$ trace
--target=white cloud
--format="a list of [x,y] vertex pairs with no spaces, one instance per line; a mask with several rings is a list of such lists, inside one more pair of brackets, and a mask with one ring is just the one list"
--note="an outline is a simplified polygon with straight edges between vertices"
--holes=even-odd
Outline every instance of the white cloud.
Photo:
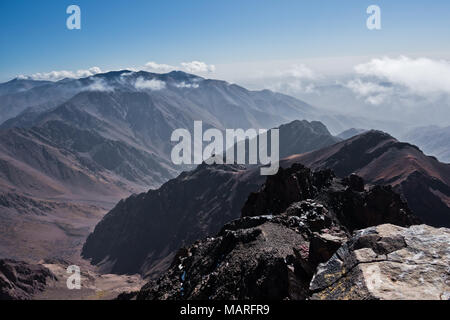
[[385,102],[388,97],[387,96],[383,94],[378,94],[380,95],[375,95],[367,97],[365,101],[370,104],[373,105],[379,105]]
[[355,79],[357,80],[352,80],[348,82],[346,86],[351,89],[356,93],[361,96],[366,96],[372,94],[381,93],[385,92],[389,90],[389,88],[382,86],[379,84],[371,82],[365,82],[360,79]]
[[186,62],[182,62],[179,67],[166,64],[160,64],[156,62],[152,61],[147,63],[146,63],[143,69],[147,71],[159,73],[167,73],[171,71],[178,70],[182,70],[191,73],[210,73],[215,72],[216,69],[214,65],[209,65],[204,62],[198,61]]
[[266,88],[275,91],[296,96],[301,94],[308,93],[308,94],[316,92],[316,81],[320,79],[320,76],[313,70],[303,64],[294,64],[275,70],[267,71],[259,74],[258,76],[261,88]]
[[[343,85],[352,90],[358,98],[363,98],[365,102],[374,105],[379,105],[383,103],[402,105],[410,107],[413,105],[417,105],[418,101],[432,103],[440,99],[440,96],[450,94],[450,62],[443,60],[438,60],[427,58],[412,58],[404,56],[396,58],[382,57],[384,58],[375,58],[366,63],[359,64],[354,67],[356,74],[354,79]],[[387,82],[388,85],[382,84]]]
[[93,78],[92,81],[92,82],[88,87],[87,85],[86,90],[91,91],[95,91],[110,92],[115,90],[112,87],[108,86],[106,82],[102,79],[97,78]]
[[307,83],[299,79],[287,80],[289,79],[279,79],[271,83],[268,80],[265,87],[273,91],[279,92],[291,95],[296,95],[304,93],[308,93],[308,94],[316,92],[316,87],[314,83]]
[[204,62],[198,61],[186,62],[182,62],[179,66],[175,66],[166,64],[161,64],[153,61],[149,61],[151,62],[146,63],[142,70],[158,73],[167,73],[171,71],[178,70],[185,71],[191,73],[211,73],[215,72],[216,68],[214,65],[209,65]]
[[96,74],[102,73],[102,70],[98,67],[93,67],[87,70],[78,70],[75,75],[75,78],[80,78],[92,76]]
[[158,80],[154,79],[150,80],[146,80],[141,77],[137,78],[135,84],[136,89],[141,90],[160,90],[165,88],[166,87],[166,83],[163,81]]
[[93,67],[86,70],[70,71],[63,70],[57,71],[53,71],[45,73],[36,73],[30,76],[27,77],[30,79],[36,80],[40,80],[57,81],[66,78],[82,78],[92,76],[96,74],[100,73],[103,71],[99,68],[97,67]]
[[121,80],[121,81],[125,81],[126,78],[133,75],[136,71],[128,69],[126,69],[131,71],[129,72],[122,73],[120,76]]
[[295,64],[289,69],[282,73],[282,75],[289,76],[299,79],[315,79],[318,77],[316,73],[314,71],[303,64]]
[[144,70],[152,72],[165,73],[175,70],[179,69],[178,68],[170,65],[164,64],[159,64],[155,62],[152,61],[145,64]]
[[386,101],[393,92],[393,88],[381,85],[379,83],[368,81],[364,81],[360,79],[351,80],[343,85],[350,89],[360,98],[364,98],[367,103],[374,105],[378,105]]
[[181,65],[185,71],[192,73],[211,73],[215,71],[216,69],[214,65],[209,65],[203,62],[197,61],[194,61],[190,62],[182,62]]
[[414,92],[423,94],[441,92],[450,93],[450,62],[443,60],[435,60],[427,58],[417,58],[415,59],[404,56],[395,59],[387,57],[376,59],[372,59],[369,63],[360,64],[355,67],[355,71],[359,74],[365,76],[372,76],[384,79],[395,84],[403,86]]
[[[128,70],[135,72],[141,70],[158,73],[167,73],[174,70],[182,70],[191,73],[213,73],[216,69],[214,65],[209,65],[203,62],[198,61],[186,62],[181,63],[179,67],[166,64],[161,64],[151,61],[139,68],[125,68]],[[23,79],[43,80],[52,81],[56,81],[67,78],[76,79],[88,77],[104,72],[98,67],[94,67],[87,69],[83,69],[75,71],[63,70],[36,73],[28,76],[24,75],[20,75],[16,78]]]

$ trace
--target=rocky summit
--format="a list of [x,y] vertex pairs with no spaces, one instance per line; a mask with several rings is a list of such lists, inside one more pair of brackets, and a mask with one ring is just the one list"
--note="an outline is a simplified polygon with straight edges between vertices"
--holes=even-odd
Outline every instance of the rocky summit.
[[277,175],[269,177],[259,192],[250,195],[242,211],[242,217],[225,225],[216,237],[195,242],[192,246],[180,249],[167,272],[157,280],[153,280],[146,284],[137,295],[137,299],[165,300],[204,299],[270,299],[274,300],[293,299],[309,299],[311,295],[310,283],[319,265],[332,259],[339,248],[350,239],[354,230],[375,226],[381,223],[386,223],[406,227],[420,223],[418,219],[412,215],[404,201],[388,187],[366,187],[362,179],[354,175],[344,179],[336,178],[333,172],[329,170],[314,172],[299,164],[287,169],[281,169]]

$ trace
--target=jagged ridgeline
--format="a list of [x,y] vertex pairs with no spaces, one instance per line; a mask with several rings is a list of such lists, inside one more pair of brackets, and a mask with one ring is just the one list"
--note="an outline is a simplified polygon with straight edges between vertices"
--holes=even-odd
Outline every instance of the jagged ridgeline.
[[[421,226],[406,228],[419,223],[419,219],[412,214],[407,205],[390,187],[368,187],[359,176],[352,175],[343,179],[337,178],[331,170],[313,172],[304,166],[297,164],[287,169],[281,169],[277,175],[269,177],[259,192],[251,194],[242,211],[242,217],[225,225],[215,237],[197,241],[193,245],[179,250],[169,270],[160,278],[149,282],[137,295],[137,299],[275,299],[344,299],[349,297],[357,299],[382,298],[416,298],[420,289],[409,290],[417,279],[417,271],[406,272],[412,264],[423,263],[422,269],[431,271],[435,277],[424,282],[433,286],[433,290],[427,292],[427,298],[437,298],[448,285],[441,276],[445,274],[444,262],[449,259],[444,243],[450,239],[450,232],[444,230],[438,238],[433,236],[439,232],[431,227]],[[368,267],[384,280],[394,276],[397,282],[382,282],[375,290],[369,280]],[[439,252],[443,260],[436,266],[429,257],[434,252]],[[353,230],[368,228],[357,233],[352,237]],[[339,281],[344,284],[333,291]],[[428,246],[424,246],[420,241],[426,241]],[[420,256],[416,254],[420,251],[424,253]]]
[[[119,203],[98,225],[84,246],[83,255],[112,272],[125,273],[140,273],[157,277],[169,264],[178,247],[189,245],[195,241],[216,234],[224,224],[240,217],[249,193],[257,191],[266,180],[260,176],[258,168],[247,168],[240,166],[211,166],[201,165],[194,171],[184,173],[166,184],[158,190],[152,190],[147,193],[132,197]],[[446,203],[446,197],[450,196],[447,185],[450,181],[450,165],[438,162],[435,158],[426,156],[415,146],[399,142],[388,134],[378,131],[370,131],[313,152],[307,152],[300,155],[293,155],[280,161],[281,167],[288,168],[297,163],[302,163],[317,170],[331,168],[339,178],[344,178],[354,172],[361,176],[369,185],[390,186],[406,200],[410,209],[425,223],[439,227],[450,227],[450,209]],[[284,126],[291,129],[302,126],[300,121]],[[278,189],[278,193],[290,196],[292,191]],[[262,201],[254,202],[257,214]],[[244,210],[246,213],[251,207],[249,202]],[[278,213],[287,208],[282,205]]]
[[[214,234],[226,223],[240,216],[240,211],[249,193],[258,189],[265,179],[261,176],[258,168],[250,168],[238,165],[215,165],[209,166],[202,164],[192,171],[183,173],[157,190],[151,190],[146,193],[131,197],[119,203],[97,226],[87,240],[82,254],[96,264],[102,263],[103,267],[111,272],[153,274],[160,272],[170,263],[170,259],[178,248],[206,236]],[[294,121],[280,127],[280,152],[282,156],[316,150],[321,147],[330,146],[340,140],[334,137],[321,122]]]

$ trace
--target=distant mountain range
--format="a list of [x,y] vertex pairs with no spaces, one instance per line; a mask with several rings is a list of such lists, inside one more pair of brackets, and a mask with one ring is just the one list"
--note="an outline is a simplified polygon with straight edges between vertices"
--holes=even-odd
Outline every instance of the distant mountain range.
[[[6,93],[1,96],[3,100],[11,100],[17,111],[13,117],[18,117],[6,123],[3,127],[20,126],[28,126],[39,123],[57,112],[62,117],[60,108],[53,110],[52,106],[43,107],[42,104],[65,98],[65,107],[77,107],[77,112],[90,113],[90,117],[108,116],[107,120],[123,121],[136,132],[144,126],[162,134],[150,125],[163,121],[160,125],[167,124],[174,128],[192,126],[192,120],[202,120],[212,126],[219,128],[269,128],[297,118],[308,118],[318,113],[316,109],[305,103],[291,97],[266,90],[262,91],[249,91],[239,86],[222,81],[207,79],[177,71],[166,74],[157,74],[142,72],[117,71],[81,79],[67,79],[52,83],[33,82],[32,88],[26,91],[13,90],[10,83],[0,85],[0,90]],[[11,109],[5,101],[0,100],[0,110]],[[28,96],[33,96],[32,100],[41,102],[39,106],[29,101]],[[49,108],[49,112],[43,115],[35,113]],[[21,81],[31,82],[30,80],[14,80],[15,84]]]
[[[162,119],[169,121],[179,120],[176,124],[193,118],[218,128],[271,128],[296,119],[321,120],[333,134],[355,127],[368,129],[375,128],[386,130],[397,127],[399,124],[372,120],[347,114],[338,114],[317,108],[295,98],[268,90],[250,91],[237,85],[218,80],[207,79],[179,71],[175,71],[165,74],[158,74],[141,71],[137,72],[123,71],[114,71],[80,79],[65,79],[55,82],[24,79],[15,79],[0,85],[0,123],[5,122],[2,127],[29,126],[36,123],[36,118],[44,111],[52,110],[69,101],[80,93],[98,92],[120,95],[123,99],[115,98],[122,115],[129,114],[126,107],[123,111],[123,106],[129,104],[122,95],[128,92],[128,99],[132,98],[145,109],[150,105],[151,107],[142,121],[146,120],[151,112],[161,113]],[[169,119],[175,109],[181,118]],[[141,115],[138,107],[130,117]],[[74,102],[81,102],[78,97]]]
[[[26,238],[40,247],[44,246],[49,255],[59,252],[68,237],[77,247],[98,220],[98,215],[111,209],[120,199],[161,185],[181,172],[192,168],[174,166],[170,159],[172,145],[169,140],[174,129],[181,128],[192,130],[194,120],[202,120],[205,128],[271,128],[295,119],[314,119],[319,111],[310,105],[288,96],[268,91],[251,91],[223,81],[206,79],[182,72],[159,74],[144,72],[132,72],[124,70],[78,79],[65,79],[56,82],[16,79],[0,85],[0,120],[4,121],[0,128],[0,186],[2,225],[0,240],[0,255],[20,259],[28,257],[32,260],[42,254],[30,249],[30,245],[24,245],[25,251],[14,250],[9,243]],[[312,140],[299,152],[309,151],[336,141],[322,125],[316,123],[300,134],[308,134],[308,130],[320,139]],[[22,232],[17,231],[17,221],[23,221]],[[290,154],[290,144],[285,144],[283,153]],[[62,240],[52,246],[55,238]]]
[[[170,160],[172,145],[170,138],[173,131],[178,128],[192,129],[195,120],[202,120],[205,127],[213,127],[223,130],[227,128],[270,128],[288,122],[292,119],[312,118],[318,111],[307,104],[288,96],[267,91],[251,91],[222,81],[210,80],[181,72],[173,72],[166,74],[156,74],[141,72],[117,71],[81,79],[66,79],[56,82],[47,82],[17,79],[0,86],[0,108],[2,115],[15,112],[15,117],[9,119],[1,125],[0,133],[9,144],[4,144],[3,154],[16,155],[16,139],[24,140],[41,150],[60,153],[54,157],[59,161],[77,163],[70,166],[108,176],[114,176],[121,181],[121,192],[142,191],[150,187],[157,187],[183,169],[172,164]],[[27,163],[31,168],[43,175],[48,175],[47,168],[41,168],[38,163]],[[25,161],[35,161],[40,155],[34,155]],[[19,167],[10,160],[5,160],[9,166]],[[53,190],[60,181],[51,181]],[[71,153],[73,159],[61,161]],[[104,180],[109,184],[114,178]],[[15,181],[7,181],[14,187]],[[17,160],[21,161],[20,152]],[[55,180],[62,178],[56,175]],[[92,173],[83,172],[88,176]],[[47,148],[51,145],[52,151]]]

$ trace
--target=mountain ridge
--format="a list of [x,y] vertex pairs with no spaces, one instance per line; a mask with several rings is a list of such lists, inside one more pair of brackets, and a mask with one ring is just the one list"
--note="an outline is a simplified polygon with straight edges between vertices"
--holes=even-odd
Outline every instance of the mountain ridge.
[[[201,235],[214,234],[225,223],[237,218],[249,193],[258,189],[265,179],[259,172],[259,168],[248,169],[244,166],[230,165],[215,165],[209,166],[204,163],[194,170],[184,173],[163,185],[160,189],[129,198],[119,203],[97,226],[93,233],[89,236],[83,249],[83,256],[91,259],[94,264],[105,264],[107,272],[140,272],[146,274],[148,270],[151,275],[157,275],[163,266],[158,264],[163,261],[166,267],[170,257],[181,245],[193,242]],[[296,149],[298,153],[338,142],[328,131],[324,125],[318,122],[294,121],[280,127],[280,137],[286,136],[286,140],[280,140],[280,154],[289,153]],[[129,250],[122,250],[126,247],[139,248],[140,252],[130,254]],[[147,241],[140,242],[130,236],[132,234]],[[123,225],[127,225],[127,231],[116,229]],[[105,263],[104,258],[113,262],[112,266]],[[159,222],[155,226],[153,218]],[[155,230],[148,233],[143,230]],[[148,266],[147,260],[154,266]],[[304,139],[296,139],[300,135]],[[156,239],[155,234],[159,235]]]
[[[369,166],[374,160],[390,158],[393,150],[399,150],[403,152],[393,154],[400,163],[414,156],[427,161],[436,161],[438,173],[445,175],[446,179],[450,176],[446,165],[438,163],[435,159],[426,156],[421,153],[419,148],[406,143],[401,143],[389,135],[379,131],[370,131],[363,134],[319,150],[289,157],[280,161],[280,168],[287,168],[296,163],[311,164],[314,170],[333,168],[337,169],[336,175],[341,176],[361,173],[366,177],[365,181],[372,185],[382,185],[381,180],[376,178],[380,175],[383,176],[382,171],[377,171],[377,166]],[[422,203],[413,202],[417,195],[422,192],[421,188],[428,185],[420,183],[418,188],[414,181],[406,179],[409,175],[403,180],[403,184],[393,185],[393,189],[409,200],[408,204],[412,204],[413,213],[418,211],[418,216],[423,219],[441,224],[448,225],[446,218],[448,208],[434,214],[422,210]],[[109,252],[105,250],[101,254],[95,252],[95,243],[111,243],[115,237],[114,234],[105,231],[113,225],[119,226],[125,224],[114,222],[113,215],[107,215],[109,227],[103,226],[95,230],[86,243],[83,251],[86,258],[95,258],[98,263],[108,256]],[[236,189],[239,185],[246,186],[252,185],[253,193],[264,182],[259,173],[259,168],[250,168],[240,173],[241,179],[237,180]],[[203,212],[200,206],[195,209],[189,205],[184,214],[190,214],[195,216],[198,212]],[[144,202],[138,202],[121,212],[115,212],[116,215],[124,215],[136,206],[141,206]],[[220,199],[221,192],[219,192],[216,201],[215,207],[225,206],[228,202]],[[209,185],[207,174],[205,180],[200,186],[205,193]],[[193,200],[200,203],[212,199],[203,197]],[[239,212],[231,213],[227,212],[230,217],[239,218]],[[432,194],[431,199],[438,198],[439,202],[445,201],[445,197],[438,197]],[[344,157],[338,161],[332,156],[336,153]],[[141,231],[137,225],[135,230],[129,232],[134,234]],[[385,179],[382,183],[389,184],[396,181]],[[143,264],[137,264],[131,270],[135,271]],[[161,265],[160,268],[151,275],[156,276],[161,270]],[[218,224],[213,223],[214,227],[210,230],[217,230]],[[196,170],[205,170],[206,166],[201,166]],[[344,145],[353,145],[346,149],[342,150]],[[386,171],[395,178],[395,172]],[[356,170],[359,164],[363,167],[360,171]],[[148,209],[156,205],[147,203]],[[357,151],[346,152],[353,147]],[[397,171],[405,166],[394,167]],[[411,164],[420,165],[412,160]],[[146,223],[152,223],[150,217]],[[317,158],[316,153],[322,156]],[[313,164],[315,159],[318,164]],[[357,165],[352,165],[354,160]],[[139,245],[135,244],[126,247]],[[141,214],[142,219],[145,216]]]
[[353,173],[358,174],[368,182],[374,184],[391,184],[396,191],[404,195],[410,203],[410,207],[414,210],[416,214],[426,222],[434,226],[450,226],[450,207],[448,206],[450,194],[448,187],[450,183],[450,165],[439,162],[436,158],[425,155],[418,147],[408,143],[400,142],[391,136],[380,131],[372,130],[329,147],[313,152],[301,155],[295,155],[286,159],[286,164],[300,162],[313,169],[328,168],[333,169],[340,177]]

